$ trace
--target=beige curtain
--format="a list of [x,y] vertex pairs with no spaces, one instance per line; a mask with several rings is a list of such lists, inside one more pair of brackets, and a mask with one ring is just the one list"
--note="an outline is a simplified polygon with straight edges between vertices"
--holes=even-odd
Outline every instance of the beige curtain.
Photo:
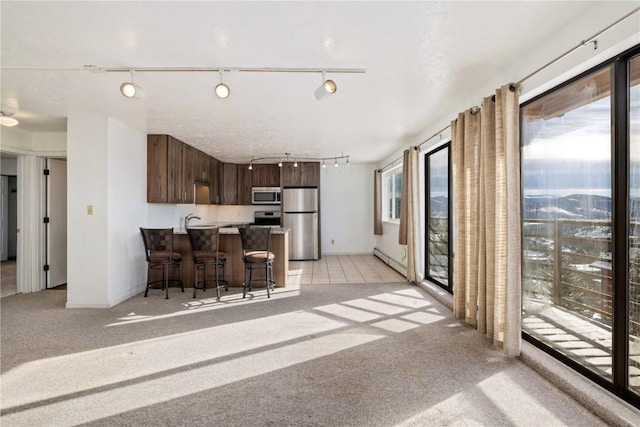
[[520,208],[520,179],[518,90],[512,85],[506,85],[496,91],[496,96],[484,98],[481,109],[476,107],[459,114],[458,119],[452,122],[452,156],[456,239],[454,245],[454,314],[486,335],[508,355],[513,356],[520,354],[521,291]]
[[379,169],[374,171],[374,235],[383,235],[382,220],[382,170]]
[[420,252],[417,244],[420,240],[419,219],[419,208],[420,204],[419,197],[418,169],[419,165],[419,147],[413,147],[404,151],[403,160],[402,190],[400,212],[399,237],[399,244],[407,245],[407,280],[413,282],[417,282],[419,278],[417,269],[419,264],[419,256]]

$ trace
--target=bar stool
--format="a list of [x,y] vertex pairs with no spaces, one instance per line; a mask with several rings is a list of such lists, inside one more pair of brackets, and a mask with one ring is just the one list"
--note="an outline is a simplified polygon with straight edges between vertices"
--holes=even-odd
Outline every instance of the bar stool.
[[[173,282],[180,285],[182,292],[184,292],[184,287],[182,279],[182,261],[181,254],[173,251],[173,228],[161,229],[141,228],[140,229],[145,249],[145,254],[148,267],[147,283],[144,297],[147,297],[149,288],[151,284],[162,282],[162,287],[165,291],[166,299],[168,299],[168,293],[169,283]],[[162,269],[162,279],[151,281],[151,274],[154,269]],[[169,269],[179,269],[179,279],[169,279]]]
[[[276,284],[273,278],[273,262],[275,258],[275,254],[269,251],[269,247],[271,228],[267,227],[251,227],[247,226],[239,228],[243,252],[243,260],[245,267],[243,287],[243,298],[245,298],[247,290],[252,290],[253,278],[253,268],[264,268],[265,272],[265,283],[268,298],[270,298],[270,292]],[[247,282],[247,271],[249,275],[249,279]]]
[[[196,290],[199,289],[206,291],[207,277],[207,267],[210,266],[215,269],[215,286],[217,294],[217,298],[220,299],[220,289],[223,288],[228,292],[228,282],[225,278],[226,254],[219,251],[219,227],[213,227],[211,228],[188,228],[187,231],[192,252],[192,257],[195,269],[194,274],[194,285],[193,298],[196,298]],[[202,270],[202,280],[198,280],[198,272]]]

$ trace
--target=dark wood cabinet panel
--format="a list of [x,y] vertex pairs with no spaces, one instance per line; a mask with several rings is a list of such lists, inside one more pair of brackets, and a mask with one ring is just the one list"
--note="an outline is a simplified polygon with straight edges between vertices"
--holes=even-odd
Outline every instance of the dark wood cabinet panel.
[[298,162],[298,166],[294,168],[294,163],[290,162],[284,162],[282,168],[281,175],[282,187],[319,187],[320,183],[320,164],[317,162]]
[[194,179],[199,181],[206,182],[210,182],[210,156],[199,150],[195,150],[194,173]]
[[210,162],[209,171],[209,184],[210,204],[221,204],[220,197],[220,168],[221,162],[215,158],[209,156],[209,164]]
[[151,203],[193,203],[194,199],[194,157],[195,149],[168,135],[148,135],[147,140],[147,201]]
[[320,163],[316,162],[300,162],[299,166],[300,172],[300,186],[319,187],[320,185]]
[[220,193],[220,204],[227,205],[238,205],[238,165],[230,163],[221,163],[219,176],[220,178],[220,185],[219,189]]
[[277,164],[254,164],[252,174],[252,186],[257,187],[280,187],[280,169]]
[[147,203],[167,203],[167,172],[168,150],[167,135],[149,135],[147,142]]
[[239,205],[251,205],[252,203],[251,191],[252,183],[253,170],[250,170],[248,164],[238,164],[238,178],[237,185],[238,197],[237,201]]
[[182,154],[183,158],[182,163],[182,185],[184,196],[182,203],[194,203],[194,173],[195,149],[187,144],[183,144],[183,150]]

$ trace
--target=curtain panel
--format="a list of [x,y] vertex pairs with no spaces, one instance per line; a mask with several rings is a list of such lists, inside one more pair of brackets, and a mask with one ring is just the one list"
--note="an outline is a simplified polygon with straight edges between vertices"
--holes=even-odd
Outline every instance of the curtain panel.
[[407,280],[411,282],[417,282],[419,278],[418,268],[420,251],[418,245],[420,240],[419,213],[420,202],[419,197],[419,147],[416,146],[404,151],[403,156],[403,167],[400,214],[399,235],[399,244],[407,246]]
[[508,355],[513,356],[519,355],[521,346],[520,330],[521,316],[521,256],[519,122],[518,89],[512,85],[506,85],[497,90],[495,95],[484,99],[481,108],[476,107],[459,114],[457,120],[452,121],[452,158],[454,193],[454,223],[457,231],[454,246],[454,314],[488,337]]
[[382,218],[382,170],[378,169],[374,171],[374,235],[383,235]]

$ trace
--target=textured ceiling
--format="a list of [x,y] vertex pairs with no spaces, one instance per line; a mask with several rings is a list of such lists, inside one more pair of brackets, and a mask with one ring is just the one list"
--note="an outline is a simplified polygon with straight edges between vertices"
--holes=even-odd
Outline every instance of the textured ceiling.
[[[126,122],[131,120],[147,122],[147,133],[168,133],[224,161],[247,162],[251,157],[278,156],[288,152],[301,158],[350,155],[353,163],[378,162],[416,139],[443,105],[485,83],[499,69],[518,60],[518,52],[527,51],[590,5],[582,2],[158,2],[23,2],[1,1],[1,108],[20,120],[20,128],[32,131],[64,131],[69,112],[78,110],[106,114]],[[126,73],[93,72],[80,69],[87,64],[102,67],[221,67],[366,68],[366,74],[328,74],[339,86],[336,94],[318,102],[312,94],[322,81],[321,74],[228,72],[223,79],[231,87],[231,97],[221,101],[212,92],[220,77],[215,73],[136,73],[135,80],[145,91],[144,99],[125,99],[119,94],[119,85],[130,76]],[[500,24],[487,24],[483,19],[500,16]]]

